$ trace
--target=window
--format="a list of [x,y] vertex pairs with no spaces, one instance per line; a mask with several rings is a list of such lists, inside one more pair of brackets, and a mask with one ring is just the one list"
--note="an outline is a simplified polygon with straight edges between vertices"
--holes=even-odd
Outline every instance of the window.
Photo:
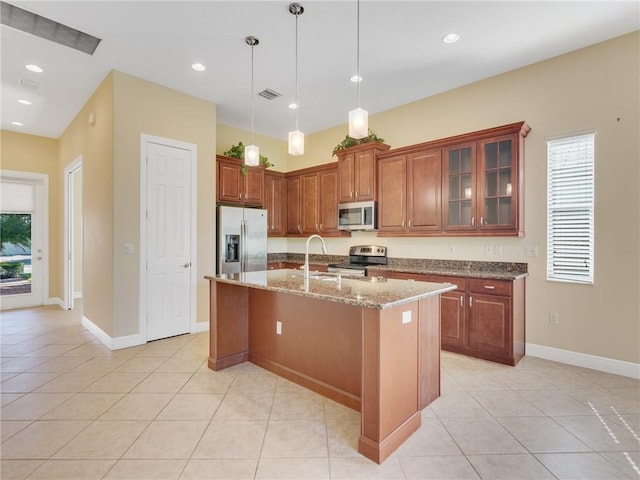
[[594,245],[594,132],[575,136],[556,139],[547,142],[548,149],[547,244],[547,279],[552,280],[579,283],[593,283]]

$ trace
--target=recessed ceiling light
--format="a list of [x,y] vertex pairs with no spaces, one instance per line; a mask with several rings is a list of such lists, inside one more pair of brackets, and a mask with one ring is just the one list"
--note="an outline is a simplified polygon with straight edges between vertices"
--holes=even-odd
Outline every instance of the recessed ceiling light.
[[196,71],[201,72],[206,70],[206,66],[200,63],[196,63],[192,64],[192,69]]
[[295,103],[290,103],[288,106],[289,109],[293,109],[294,110],[299,108],[299,105]]
[[452,32],[445,35],[442,39],[443,43],[450,44],[454,43],[458,41],[460,37],[457,33]]
[[11,124],[17,126],[23,126],[23,123],[16,121],[12,121]]
[[20,99],[19,98],[18,103],[25,105],[32,105],[32,102],[28,100],[24,99]]
[[357,83],[362,82],[363,78],[362,76],[354,75],[350,78],[350,81],[353,83]]
[[26,67],[29,71],[37,73],[42,73],[43,71],[43,69],[37,65],[31,64],[27,65],[26,66]]

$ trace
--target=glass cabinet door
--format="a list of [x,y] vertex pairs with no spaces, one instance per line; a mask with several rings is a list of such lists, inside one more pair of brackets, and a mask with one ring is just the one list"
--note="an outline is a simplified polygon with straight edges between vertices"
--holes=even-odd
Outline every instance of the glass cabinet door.
[[509,227],[514,226],[514,197],[516,180],[515,176],[517,172],[514,165],[516,140],[511,136],[481,142],[480,146],[483,181],[480,218],[480,227],[494,228]]
[[445,160],[445,215],[446,228],[452,230],[475,228],[475,190],[476,186],[475,177],[475,143],[446,149]]

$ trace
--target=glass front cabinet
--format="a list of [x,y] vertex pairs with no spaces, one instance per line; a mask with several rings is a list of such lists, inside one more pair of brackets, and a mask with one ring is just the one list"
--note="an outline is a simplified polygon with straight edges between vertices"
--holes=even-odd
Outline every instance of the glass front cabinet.
[[[463,143],[443,147],[443,230],[452,234],[459,232],[493,235],[523,235],[523,139],[529,131],[528,125],[524,122],[503,127],[500,133],[493,129],[491,137],[485,134],[482,138],[468,139]],[[511,127],[510,133],[507,127]]]

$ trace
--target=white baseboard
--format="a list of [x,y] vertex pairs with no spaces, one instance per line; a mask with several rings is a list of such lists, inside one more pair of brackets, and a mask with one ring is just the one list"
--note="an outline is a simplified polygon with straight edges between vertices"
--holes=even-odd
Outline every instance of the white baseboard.
[[206,321],[207,322],[197,322],[195,323],[195,327],[192,328],[192,332],[190,333],[199,333],[209,331],[210,326],[210,322]]
[[67,310],[67,309],[64,302],[62,298],[56,297],[51,297],[46,300],[46,305],[57,305],[61,308],[65,310]]
[[636,379],[640,379],[640,364],[587,354],[528,343],[526,345],[526,355],[572,365],[596,370],[628,377]]
[[76,299],[82,298],[82,291],[74,291],[73,294],[73,298]]
[[139,345],[146,344],[146,339],[141,334],[137,334],[120,337],[112,337],[110,336],[85,316],[82,316],[82,325],[86,328],[107,347],[112,350],[116,350]]

